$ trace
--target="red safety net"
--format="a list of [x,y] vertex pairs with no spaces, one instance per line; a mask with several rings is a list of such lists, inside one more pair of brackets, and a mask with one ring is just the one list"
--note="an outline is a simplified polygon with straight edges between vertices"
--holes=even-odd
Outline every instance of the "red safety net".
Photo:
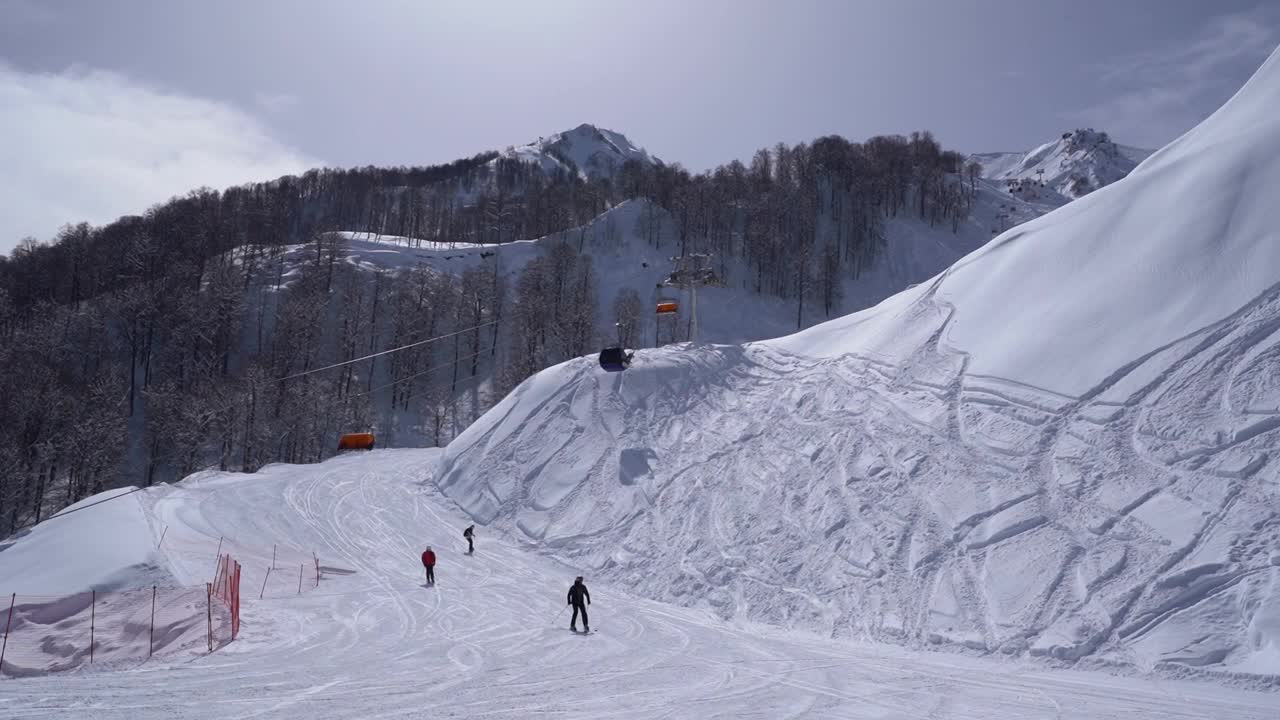
[[240,619],[240,588],[241,566],[229,555],[220,555],[218,563],[218,569],[211,590],[211,596],[219,601],[226,607],[230,614],[231,632],[231,640],[238,638]]

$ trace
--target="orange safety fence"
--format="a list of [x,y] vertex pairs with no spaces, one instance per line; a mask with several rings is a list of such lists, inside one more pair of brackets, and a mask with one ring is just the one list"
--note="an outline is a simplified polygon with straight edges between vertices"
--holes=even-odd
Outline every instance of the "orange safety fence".
[[323,569],[315,552],[297,549],[286,544],[252,546],[239,543],[227,537],[214,538],[203,534],[171,530],[163,535],[161,546],[172,563],[185,567],[189,572],[196,573],[205,562],[216,576],[222,572],[221,559],[225,554],[234,556],[240,568],[243,597],[258,599],[292,597],[318,587],[323,576]]
[[59,597],[10,594],[0,599],[0,630],[4,632],[0,653],[0,676],[19,677],[68,670],[88,665],[101,666],[135,665],[154,657],[168,659],[211,652],[234,638],[230,612],[214,600],[211,587],[153,587],[107,592],[93,590]]
[[240,623],[240,589],[241,567],[239,563],[232,559],[230,555],[224,555],[219,558],[218,572],[213,583],[210,584],[210,597],[219,601],[224,605],[230,615],[230,640],[238,638]]
[[30,676],[87,666],[126,666],[158,658],[166,659],[213,652],[240,636],[242,588],[254,599],[295,597],[319,586],[324,570],[316,553],[281,545],[245,546],[225,538],[212,539],[205,534],[174,532],[163,529],[156,549],[162,549],[170,561],[197,575],[212,571],[213,581],[198,587],[158,586],[109,592],[92,590],[64,596],[42,596],[11,593],[0,596],[0,677]]

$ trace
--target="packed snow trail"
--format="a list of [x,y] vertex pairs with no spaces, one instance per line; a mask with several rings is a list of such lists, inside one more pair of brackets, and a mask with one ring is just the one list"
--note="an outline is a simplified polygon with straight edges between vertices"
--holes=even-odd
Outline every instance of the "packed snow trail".
[[783,337],[740,345],[689,345],[639,350],[626,373],[604,373],[591,357],[572,360],[530,377],[448,445],[437,485],[474,517],[572,559],[594,575],[645,597],[715,610],[722,619],[759,621],[826,634],[1155,671],[1223,673],[1275,684],[1280,678],[1280,321],[1280,211],[1280,51],[1219,111],[1119,181],[1005,233],[937,275],[866,310]]
[[[242,547],[264,548],[265,557],[242,556],[246,578],[242,638],[208,657],[142,664],[134,670],[73,672],[26,679],[0,679],[0,718],[155,718],[192,717],[281,718],[511,717],[599,718],[1080,718],[1274,718],[1280,711],[1280,695],[1248,692],[1199,683],[1165,682],[1048,669],[1019,661],[996,661],[850,643],[760,626],[723,624],[704,613],[631,597],[588,577],[593,636],[570,634],[564,596],[577,570],[516,545],[478,525],[476,554],[466,557],[460,531],[472,521],[436,490],[429,472],[439,458],[436,450],[383,450],[306,466],[271,466],[256,475],[214,473],[141,493],[155,536],[167,525],[167,560],[174,575],[193,583],[207,579],[208,553],[184,551],[227,537]],[[298,596],[286,590],[257,600],[257,587],[273,543],[317,550],[327,571],[321,587]],[[436,587],[426,589],[418,554],[430,543],[439,556]],[[61,520],[60,537],[93,525],[91,510]],[[93,557],[95,537],[82,537],[83,553]]]

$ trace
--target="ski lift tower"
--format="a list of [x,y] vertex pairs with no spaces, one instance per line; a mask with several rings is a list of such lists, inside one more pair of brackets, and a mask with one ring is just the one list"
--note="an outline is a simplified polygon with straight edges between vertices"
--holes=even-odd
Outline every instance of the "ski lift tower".
[[685,289],[689,292],[691,308],[690,331],[690,341],[696,344],[698,335],[697,290],[698,286],[723,286],[723,281],[716,274],[711,264],[711,254],[689,254],[671,258],[673,269],[669,275],[658,287],[675,287]]

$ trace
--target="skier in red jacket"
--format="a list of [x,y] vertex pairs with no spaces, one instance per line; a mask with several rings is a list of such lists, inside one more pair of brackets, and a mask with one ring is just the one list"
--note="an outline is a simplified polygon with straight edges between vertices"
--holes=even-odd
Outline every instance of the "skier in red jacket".
[[426,581],[428,585],[434,585],[435,581],[434,574],[434,566],[436,562],[436,556],[431,547],[429,545],[422,554],[421,558],[425,569],[426,577]]

